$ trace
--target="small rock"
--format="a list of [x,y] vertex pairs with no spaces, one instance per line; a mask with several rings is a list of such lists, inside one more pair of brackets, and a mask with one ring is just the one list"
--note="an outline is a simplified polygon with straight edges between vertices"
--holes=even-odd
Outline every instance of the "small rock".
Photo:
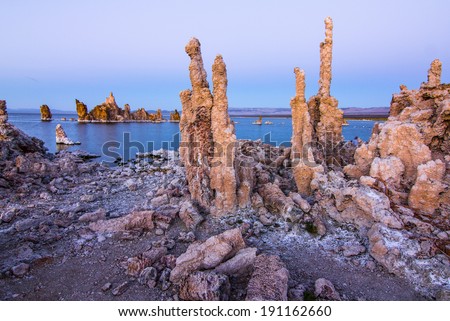
[[150,288],[154,288],[156,286],[157,274],[157,270],[153,267],[148,267],[144,269],[143,269],[140,274],[138,280],[138,282],[142,285],[146,285]]
[[[274,220],[274,217],[266,214],[261,214],[259,217],[259,221],[265,226],[269,226],[273,224]],[[263,206],[261,209],[265,209]]]
[[80,201],[85,202],[94,202],[96,199],[95,195],[89,194],[87,195],[83,195],[80,197]]
[[78,221],[81,222],[95,222],[100,220],[104,220],[106,217],[106,213],[105,209],[101,208],[100,208],[94,212],[86,213],[79,217]]
[[24,263],[21,263],[15,266],[11,269],[14,276],[19,277],[23,277],[24,275],[28,273],[30,267],[28,264]]
[[51,200],[51,198],[52,198],[50,194],[46,192],[42,192],[40,195],[40,198],[46,200]]
[[356,256],[366,251],[366,248],[363,246],[359,244],[350,244],[348,245],[344,245],[342,249],[343,249],[343,255],[346,257]]
[[138,186],[137,185],[136,181],[133,179],[129,179],[125,181],[124,186],[128,188],[131,191],[136,191]]
[[303,199],[301,195],[297,193],[291,192],[289,195],[296,205],[298,205],[303,212],[308,213],[311,209],[311,207],[309,203],[304,199]]
[[326,227],[321,218],[317,216],[314,220],[314,223],[313,223],[317,230],[317,234],[321,236],[325,235],[327,230],[326,231]]
[[376,265],[375,262],[374,262],[370,260],[370,261],[367,262],[365,266],[365,267],[371,271],[374,271],[376,269]]
[[187,233],[183,232],[180,232],[180,234],[178,238],[178,241],[186,243],[191,243],[195,241],[196,239],[195,235],[192,231]]
[[329,280],[322,278],[315,280],[315,296],[320,299],[332,301],[340,301],[341,299],[339,294],[336,290],[334,286]]
[[300,284],[292,288],[288,291],[288,296],[289,300],[294,301],[303,301],[304,299],[304,294],[306,290],[305,286],[301,284]]
[[10,210],[5,212],[4,212],[0,214],[0,220],[6,223],[8,223],[12,221],[13,219],[17,214],[18,213],[14,210]]
[[160,277],[159,280],[161,284],[161,289],[164,291],[168,290],[170,287],[172,283],[171,284],[170,279],[171,269],[167,268],[165,268],[162,272]]
[[142,257],[146,260],[148,261],[148,265],[152,265],[158,261],[165,255],[167,254],[167,248],[163,246],[159,247],[156,247],[156,246],[142,253]]
[[446,232],[442,231],[443,232],[439,232],[437,235],[438,238],[442,240],[447,240],[449,238]]
[[112,285],[109,281],[108,283],[106,283],[102,286],[101,290],[104,292],[105,292],[110,289],[111,289]]
[[155,230],[155,235],[160,236],[164,235],[164,230],[158,228],[158,229]]
[[181,205],[179,213],[179,216],[184,223],[187,228],[192,230],[196,228],[204,219],[190,201],[186,201],[181,204]]
[[127,281],[125,281],[112,290],[112,294],[115,296],[119,296],[121,295],[128,290],[129,286],[129,282]]
[[169,198],[167,194],[163,194],[163,195],[156,197],[151,200],[151,206],[155,208],[157,208],[163,205],[165,205],[169,203]]

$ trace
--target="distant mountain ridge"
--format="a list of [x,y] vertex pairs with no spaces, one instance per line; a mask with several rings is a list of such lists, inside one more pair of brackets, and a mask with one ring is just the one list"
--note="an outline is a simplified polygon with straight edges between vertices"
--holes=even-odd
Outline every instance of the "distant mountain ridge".
[[[229,111],[231,117],[251,117],[255,116],[272,117],[291,117],[291,108],[230,108]],[[371,107],[367,108],[357,107],[347,107],[342,109],[344,113],[344,117],[352,118],[369,117],[374,117],[387,118],[389,115],[389,107]]]
[[[252,117],[256,116],[271,117],[291,117],[291,108],[241,108],[229,108],[230,117]],[[347,107],[341,108],[344,112],[344,117],[350,118],[373,117],[387,118],[389,115],[389,107],[370,107],[366,108],[358,107]],[[13,113],[21,113],[40,114],[39,109],[34,108],[18,109],[13,108],[11,109],[8,108],[8,112]],[[51,110],[53,114],[72,114],[76,115],[76,111],[69,111],[56,109]],[[163,110],[164,117],[171,111]]]

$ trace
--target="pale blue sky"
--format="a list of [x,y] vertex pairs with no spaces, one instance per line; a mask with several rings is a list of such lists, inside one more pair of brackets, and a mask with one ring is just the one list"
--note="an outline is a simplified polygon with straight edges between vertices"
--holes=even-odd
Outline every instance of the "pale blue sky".
[[340,102],[340,107],[388,106],[392,95],[401,83],[415,89],[425,80],[428,66],[436,57],[443,61],[443,82],[450,82],[450,0],[407,1],[361,1],[229,0],[225,1],[175,0],[107,0],[50,1],[0,0],[1,24],[0,33],[0,99],[6,99],[10,108],[36,108],[45,103],[52,108],[75,110],[74,99],[79,98],[91,107],[103,101],[112,90],[120,106],[128,102],[134,110],[138,107],[172,109],[180,106],[178,92],[190,87],[188,73],[189,58],[184,51],[185,44],[193,35],[201,40],[205,66],[210,79],[212,63],[216,54],[221,53],[227,65],[229,80],[229,102],[231,107],[289,107],[289,102],[294,93],[294,67],[298,66],[306,71],[308,97],[317,92],[319,68],[319,44],[324,38],[324,17],[331,16],[334,22],[334,47],[332,93]]

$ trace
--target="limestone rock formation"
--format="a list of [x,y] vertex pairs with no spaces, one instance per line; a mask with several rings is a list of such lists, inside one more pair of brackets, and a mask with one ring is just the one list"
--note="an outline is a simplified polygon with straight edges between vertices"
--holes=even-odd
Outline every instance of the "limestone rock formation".
[[189,67],[192,90],[187,90],[180,93],[180,97],[182,105],[182,115],[180,123],[181,140],[180,149],[180,154],[186,169],[186,177],[191,197],[202,206],[206,208],[210,208],[213,197],[210,185],[210,164],[213,146],[211,126],[211,111],[213,103],[213,98],[206,78],[207,76],[203,64],[200,42],[193,37],[186,46],[185,49],[191,60]]
[[342,140],[342,136],[343,112],[338,107],[338,102],[335,98],[331,96],[330,89],[332,74],[331,66],[332,62],[332,44],[333,46],[332,35],[333,24],[330,17],[325,19],[325,40],[320,45],[320,67],[319,90],[318,94],[310,98],[308,102],[309,113],[311,117],[313,131],[312,136],[313,140],[318,143],[319,154],[314,156],[319,157],[319,161],[324,161],[328,163],[339,163],[339,159],[336,159],[335,150]]
[[439,208],[441,202],[445,202],[440,194],[448,187],[444,182],[444,177],[446,170],[445,163],[438,159],[436,160],[432,160],[418,166],[417,169],[417,178],[409,193],[408,199],[408,203],[411,208],[420,214],[431,215],[433,214],[435,210]]
[[[376,127],[368,144],[364,144],[357,149],[355,155],[355,164],[349,165],[344,168],[344,172],[351,177],[357,178],[369,175],[375,180],[372,185],[377,186],[390,196],[390,200],[397,205],[408,206],[416,212],[422,215],[440,215],[439,221],[444,222],[448,219],[448,205],[445,199],[449,189],[448,185],[450,174],[446,157],[450,148],[450,84],[440,84],[442,63],[438,60],[433,60],[428,75],[428,82],[423,84],[419,90],[409,90],[405,88],[398,94],[393,95],[390,110],[390,116],[387,122]],[[441,227],[446,228],[442,222]]]
[[6,101],[4,100],[0,100],[0,124],[6,123],[8,119],[7,109],[6,105]]
[[40,107],[41,119],[43,121],[51,121],[52,119],[52,114],[50,108],[49,109],[48,105],[43,105]]
[[262,254],[255,258],[254,270],[248,284],[246,300],[249,301],[286,301],[288,288],[289,273],[284,264],[278,256]]
[[296,96],[291,99],[292,121],[292,135],[291,144],[292,148],[291,155],[291,159],[303,159],[308,157],[306,148],[310,148],[310,144],[312,140],[312,130],[311,119],[305,97],[305,76],[304,71],[295,67],[294,71],[296,78]]
[[213,71],[213,104],[211,112],[211,128],[214,147],[214,153],[211,163],[210,178],[210,185],[215,196],[214,203],[216,214],[232,213],[236,206],[236,175],[234,167],[235,159],[236,139],[234,125],[231,121],[228,114],[227,83],[227,76],[226,67],[224,62],[222,56],[218,55],[215,59],[212,69]]
[[426,84],[424,85],[431,87],[435,87],[440,85],[441,83],[442,64],[440,60],[439,59],[435,59],[431,64],[428,74],[428,80]]
[[332,58],[332,32],[333,24],[331,18],[325,18],[325,39],[320,46],[320,69],[319,90],[318,94],[310,98],[307,104],[305,97],[305,76],[303,71],[298,68],[294,69],[296,80],[296,95],[291,101],[293,131],[291,140],[292,146],[291,158],[294,176],[299,193],[303,195],[310,195],[311,191],[310,184],[313,178],[315,172],[321,172],[324,168],[317,165],[324,164],[333,164],[338,165],[343,162],[341,158],[337,153],[342,141],[342,125],[344,122],[343,113],[338,107],[338,102],[330,93],[331,80],[332,76],[331,70]]
[[185,49],[191,60],[189,68],[192,90],[187,90],[180,93],[180,97],[183,109],[180,124],[181,139],[180,150],[180,156],[185,166],[189,190],[193,200],[203,207],[211,210],[214,215],[222,215],[233,212],[237,202],[236,190],[237,186],[234,164],[236,151],[236,139],[234,131],[234,126],[228,115],[227,84],[227,78],[226,67],[222,57],[218,55],[215,60],[212,68],[213,72],[213,94],[210,92],[201,54],[200,42],[194,38],[189,41]]
[[94,121],[95,120],[104,122],[111,121],[119,121],[123,120],[122,111],[117,104],[114,96],[112,91],[104,103],[100,105],[95,106],[89,113]]
[[245,244],[240,230],[236,228],[211,237],[202,243],[195,243],[190,245],[184,254],[180,255],[177,259],[175,268],[171,271],[170,279],[172,282],[177,283],[191,274],[192,272],[213,269],[221,263],[233,257],[237,252],[245,247]]
[[66,134],[61,124],[57,124],[56,129],[56,144],[71,145],[81,144],[79,142],[75,142],[69,139]]
[[177,109],[175,109],[174,112],[170,113],[170,121],[173,122],[179,122],[180,120],[180,115]]
[[91,120],[91,117],[88,112],[87,106],[82,102],[77,99],[75,101],[76,105],[76,109],[78,116],[78,121],[87,121]]
[[129,104],[125,104],[124,109],[121,109],[116,102],[112,91],[103,104],[95,106],[89,113],[87,106],[83,103],[77,100],[76,101],[76,106],[79,122],[123,122],[138,121],[159,122],[164,121],[161,109],[158,109],[156,113],[148,113],[143,107],[132,113]]

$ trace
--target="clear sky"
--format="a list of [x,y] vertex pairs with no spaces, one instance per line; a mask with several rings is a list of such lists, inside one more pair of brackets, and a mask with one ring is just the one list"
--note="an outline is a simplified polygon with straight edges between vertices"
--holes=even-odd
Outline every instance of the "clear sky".
[[293,69],[296,65],[306,71],[307,97],[317,92],[319,68],[319,45],[324,37],[324,17],[331,16],[334,22],[333,79],[331,90],[340,103],[340,107],[388,106],[393,92],[398,92],[400,83],[416,89],[425,78],[432,59],[439,58],[443,63],[443,82],[450,82],[450,0],[406,1],[382,0],[363,1],[239,0],[214,1],[210,0],[79,0],[75,1],[47,0],[0,0],[1,23],[0,32],[0,99],[6,99],[10,108],[37,108],[42,104],[48,104],[51,108],[75,110],[74,98],[85,102],[90,108],[103,101],[112,90],[120,106],[128,102],[134,110],[140,107],[170,109],[180,107],[178,92],[190,87],[188,72],[189,59],[183,48],[193,35],[200,40],[206,69],[210,79],[212,63],[216,54],[221,53],[227,65],[229,80],[228,94],[230,107],[289,107],[290,98],[294,95],[294,78]]

